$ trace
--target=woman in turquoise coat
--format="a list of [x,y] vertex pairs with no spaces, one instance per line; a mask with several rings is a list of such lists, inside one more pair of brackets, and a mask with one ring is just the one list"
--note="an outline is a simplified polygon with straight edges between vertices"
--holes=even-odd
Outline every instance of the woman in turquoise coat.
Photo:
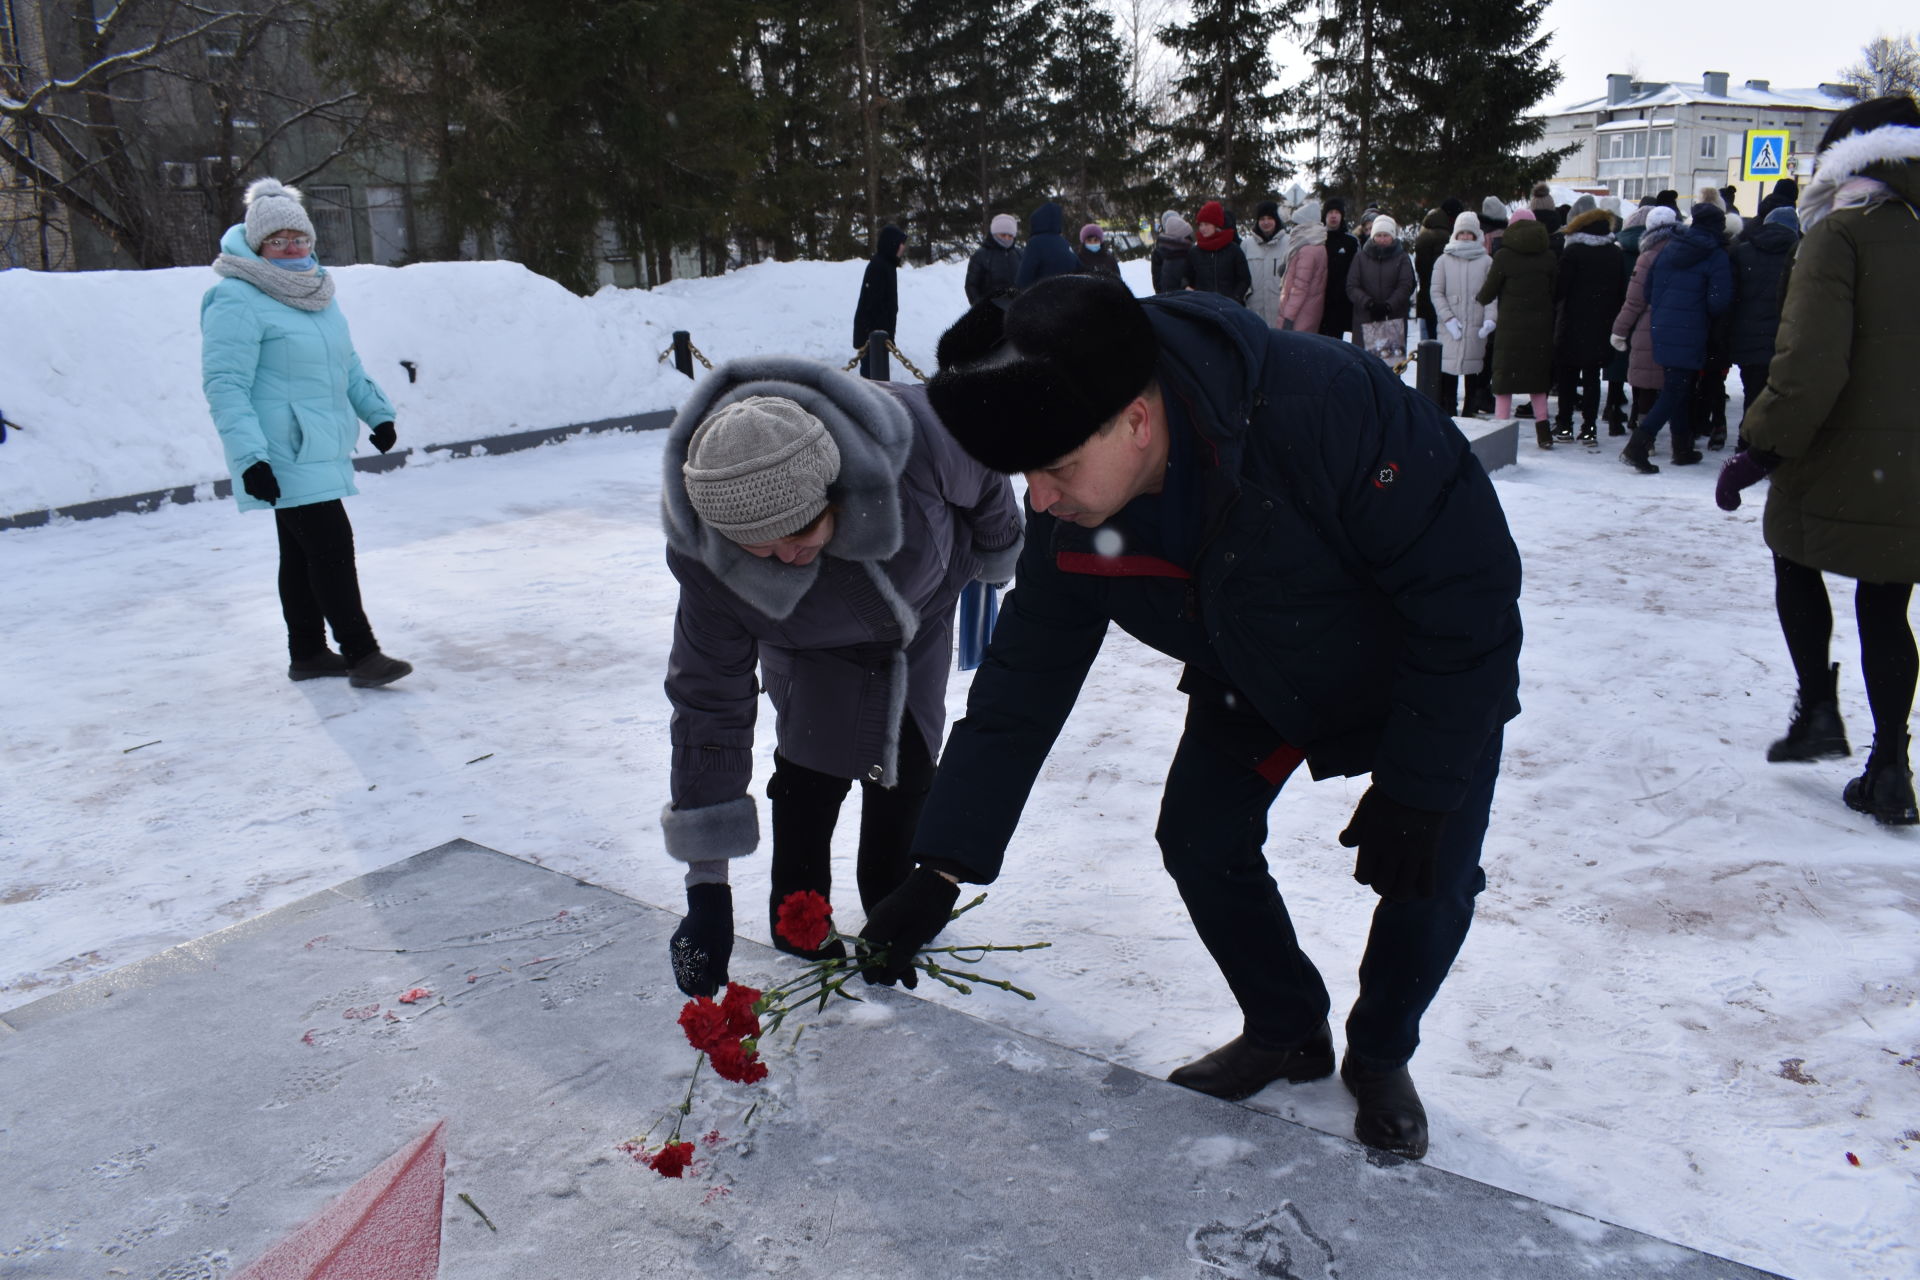
[[[410,673],[411,665],[381,653],[361,604],[351,528],[341,499],[356,494],[351,460],[362,420],[372,426],[370,441],[384,454],[396,441],[392,403],[363,369],[334,296],[334,280],[314,258],[314,230],[296,189],[264,177],[247,188],[245,221],[226,231],[213,270],[222,277],[204,296],[201,309],[203,388],[222,441],[239,509],[273,509],[280,549],[279,591],[287,629],[292,681],[345,675],[356,688],[385,685]],[[327,648],[324,626],[330,624],[339,652]]]

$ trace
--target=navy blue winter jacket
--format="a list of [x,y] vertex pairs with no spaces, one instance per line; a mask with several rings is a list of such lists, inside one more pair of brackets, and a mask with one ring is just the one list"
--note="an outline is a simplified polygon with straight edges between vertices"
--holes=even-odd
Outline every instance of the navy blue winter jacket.
[[1064,214],[1060,204],[1049,202],[1034,211],[1029,220],[1029,236],[1015,280],[1016,288],[1024,289],[1039,281],[1053,276],[1078,273],[1081,268],[1075,252],[1064,237]]
[[1714,232],[1693,227],[1675,234],[1654,262],[1646,291],[1652,316],[1652,340],[1655,359],[1664,368],[1700,369],[1705,365],[1715,318],[1726,311],[1732,297],[1731,267],[1722,236]]
[[1788,269],[1799,237],[1790,227],[1770,223],[1736,245],[1730,257],[1734,289],[1729,337],[1729,355],[1735,365],[1769,364],[1774,354]]
[[1164,541],[1191,549],[1177,556],[1124,541],[1142,497],[1097,531],[1031,512],[1016,579],[962,719],[953,728],[914,844],[916,856],[980,883],[993,881],[1034,780],[1113,621],[1147,645],[1187,663],[1183,691],[1231,687],[1300,753],[1316,778],[1373,772],[1375,785],[1404,804],[1441,812],[1458,808],[1488,736],[1517,713],[1520,562],[1492,484],[1450,419],[1356,346],[1278,329],[1224,297],[1193,292],[1144,300],[1163,349],[1156,374],[1195,468],[1185,528]]

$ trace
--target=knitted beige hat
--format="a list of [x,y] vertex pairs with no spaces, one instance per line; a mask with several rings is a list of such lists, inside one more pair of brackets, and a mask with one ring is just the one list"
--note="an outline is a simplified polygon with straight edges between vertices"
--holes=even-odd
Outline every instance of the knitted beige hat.
[[292,231],[313,238],[315,233],[313,224],[303,206],[301,191],[272,178],[261,178],[250,184],[245,193],[245,236],[248,246],[257,253],[265,239],[276,232]]
[[839,475],[840,451],[823,423],[790,398],[753,395],[725,406],[707,417],[692,433],[682,471],[688,499],[704,522],[739,545],[766,543],[796,533],[814,521],[827,506],[827,489]]

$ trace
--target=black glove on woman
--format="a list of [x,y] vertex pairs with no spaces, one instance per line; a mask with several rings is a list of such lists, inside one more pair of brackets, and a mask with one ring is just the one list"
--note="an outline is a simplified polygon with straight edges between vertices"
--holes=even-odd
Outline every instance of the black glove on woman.
[[262,459],[247,468],[241,474],[242,487],[249,496],[273,506],[282,494],[277,479],[269,463]]
[[713,996],[728,979],[728,967],[734,936],[731,891],[727,884],[696,884],[687,887],[688,914],[673,935],[670,944],[670,956],[676,983],[687,996]]
[[1338,835],[1341,846],[1358,849],[1354,874],[1355,881],[1374,888],[1387,901],[1404,902],[1431,897],[1435,891],[1435,860],[1447,813],[1412,808],[1395,801],[1373,786],[1362,797],[1347,828]]
[[862,969],[862,976],[868,984],[892,985],[898,981],[910,989],[917,987],[917,973],[912,963],[919,950],[933,940],[952,918],[952,910],[959,893],[959,886],[931,867],[919,866],[899,888],[875,905],[860,936],[868,955],[879,958]]
[[390,421],[373,426],[369,434],[370,442],[383,454],[389,451],[396,442],[397,435],[394,423]]

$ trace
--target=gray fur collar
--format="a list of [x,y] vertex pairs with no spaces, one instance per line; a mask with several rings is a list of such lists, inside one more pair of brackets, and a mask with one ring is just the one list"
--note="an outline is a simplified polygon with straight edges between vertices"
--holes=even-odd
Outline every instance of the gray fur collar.
[[663,450],[663,522],[669,547],[703,564],[718,580],[756,610],[775,620],[787,618],[818,577],[818,563],[800,568],[750,554],[702,522],[686,495],[682,474],[688,443],[696,426],[717,409],[754,394],[792,398],[824,423],[841,453],[841,473],[828,495],[840,508],[826,554],[846,561],[881,562],[899,552],[904,536],[897,486],[912,449],[913,427],[907,409],[877,385],[813,361],[790,357],[753,357],[726,362],[698,384],[677,413]]
[[1612,234],[1597,235],[1590,233],[1582,232],[1565,235],[1565,243],[1593,246],[1604,246],[1614,243],[1614,238]]
[[1837,142],[1819,157],[1815,175],[1802,193],[1797,207],[1804,234],[1833,211],[1842,188],[1853,178],[1863,176],[1866,169],[1877,163],[1895,163],[1920,160],[1920,128],[1888,125],[1868,132],[1853,134]]

